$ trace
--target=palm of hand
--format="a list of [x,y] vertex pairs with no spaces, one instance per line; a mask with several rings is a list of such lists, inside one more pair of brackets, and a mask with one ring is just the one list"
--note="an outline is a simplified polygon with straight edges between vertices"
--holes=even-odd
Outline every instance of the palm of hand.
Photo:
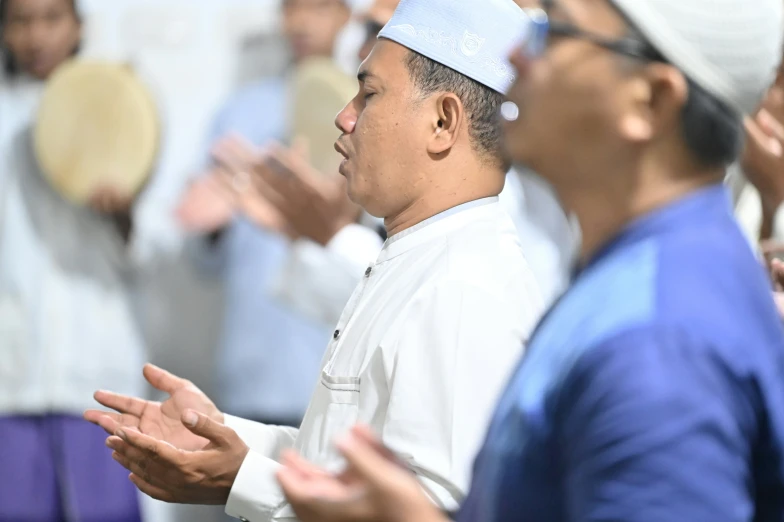
[[141,414],[139,425],[140,431],[151,436],[167,442],[180,449],[191,451],[203,449],[208,445],[209,441],[205,438],[195,435],[183,425],[181,420],[183,413],[189,409],[204,414],[213,419],[222,422],[222,417],[216,406],[197,389],[186,386],[173,392],[169,398],[162,403],[148,402]]
[[216,174],[211,174],[195,182],[188,190],[178,210],[178,215],[181,223],[186,227],[200,231],[209,232],[222,228],[231,220],[235,210],[232,196],[217,178]]

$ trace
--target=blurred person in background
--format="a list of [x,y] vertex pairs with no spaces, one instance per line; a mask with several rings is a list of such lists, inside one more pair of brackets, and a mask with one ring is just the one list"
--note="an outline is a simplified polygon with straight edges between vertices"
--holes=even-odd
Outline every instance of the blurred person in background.
[[[323,324],[334,325],[367,267],[376,257],[386,237],[383,221],[362,211],[348,200],[344,178],[336,173],[322,173],[311,167],[304,154],[276,145],[265,151],[268,161],[259,161],[259,154],[247,150],[248,163],[254,162],[252,170],[241,164],[233,175],[254,171],[251,182],[239,197],[240,209],[260,227],[286,234],[292,242],[287,258],[271,285],[271,293],[278,301]],[[377,0],[368,5],[362,2],[352,2],[353,23],[363,28],[364,33],[354,54],[358,64],[366,58],[376,41],[378,33],[390,18],[399,0]]]
[[781,316],[784,320],[784,297],[780,283],[781,264],[772,265],[774,260],[784,258],[784,163],[784,76],[784,64],[778,70],[774,84],[770,87],[761,106],[754,117],[745,119],[746,136],[744,153],[741,159],[729,168],[726,180],[732,192],[736,216],[752,247],[760,254],[761,260],[771,272],[772,281],[774,285],[774,299]]
[[82,24],[75,0],[0,0],[3,74],[0,83],[0,521],[75,521],[134,522],[140,519],[137,493],[121,467],[108,461],[101,430],[80,420],[95,387],[113,386],[135,393],[144,393],[143,381],[132,368],[146,359],[139,324],[133,315],[129,294],[132,272],[125,253],[133,235],[132,201],[117,196],[110,188],[95,194],[90,208],[79,208],[61,198],[44,179],[32,151],[31,129],[45,82],[59,65],[76,54],[80,45]]
[[[196,179],[184,195],[178,211],[179,220],[186,229],[202,236],[193,242],[198,263],[211,272],[222,277],[225,290],[225,306],[220,344],[217,355],[217,380],[218,402],[226,411],[272,425],[298,426],[312,392],[328,331],[327,327],[283,306],[270,296],[270,285],[287,258],[289,242],[284,232],[286,226],[281,220],[264,230],[257,227],[252,219],[238,213],[240,195],[248,181],[242,177],[247,170],[247,163],[257,148],[273,140],[287,141],[290,79],[288,73],[280,77],[265,79],[241,90],[230,99],[216,117],[208,139],[210,153],[204,173]],[[331,57],[336,37],[349,18],[349,7],[341,0],[282,0],[283,32],[291,50],[292,68],[309,57]],[[261,207],[252,216],[269,216],[269,210]]]
[[755,248],[768,242],[780,243],[784,242],[784,163],[784,80],[784,68],[779,68],[774,85],[770,87],[762,104],[754,117],[746,120],[746,142],[743,159],[729,169],[728,182],[732,188],[738,220]]

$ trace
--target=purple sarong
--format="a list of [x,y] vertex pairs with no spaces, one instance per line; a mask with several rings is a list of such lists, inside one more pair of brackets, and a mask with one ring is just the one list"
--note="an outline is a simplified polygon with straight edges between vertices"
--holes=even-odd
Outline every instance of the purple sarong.
[[105,446],[106,435],[103,430],[77,417],[54,415],[41,416],[20,416],[0,417],[0,522],[141,522],[137,490],[128,479],[129,473],[111,458],[111,450]]

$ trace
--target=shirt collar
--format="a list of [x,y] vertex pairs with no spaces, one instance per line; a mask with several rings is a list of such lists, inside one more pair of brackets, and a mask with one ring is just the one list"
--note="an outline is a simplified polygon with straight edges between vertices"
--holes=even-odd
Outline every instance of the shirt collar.
[[387,239],[377,260],[376,264],[380,264],[448,233],[492,210],[498,204],[499,198],[495,196],[464,203],[433,216],[417,224],[402,231]]
[[677,200],[640,217],[628,224],[621,233],[607,243],[582,267],[578,266],[574,274],[574,279],[584,271],[625,246],[671,231],[681,230],[685,228],[702,227],[708,223],[723,219],[733,219],[730,193],[724,184],[718,183],[696,190]]

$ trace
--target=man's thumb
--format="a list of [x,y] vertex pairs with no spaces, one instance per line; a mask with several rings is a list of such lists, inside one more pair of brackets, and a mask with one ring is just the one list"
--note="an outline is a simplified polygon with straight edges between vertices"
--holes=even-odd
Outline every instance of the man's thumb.
[[186,410],[183,414],[181,418],[182,423],[193,433],[197,435],[205,438],[219,445],[228,445],[227,431],[229,428],[224,425],[219,423],[200,413],[192,410]]

